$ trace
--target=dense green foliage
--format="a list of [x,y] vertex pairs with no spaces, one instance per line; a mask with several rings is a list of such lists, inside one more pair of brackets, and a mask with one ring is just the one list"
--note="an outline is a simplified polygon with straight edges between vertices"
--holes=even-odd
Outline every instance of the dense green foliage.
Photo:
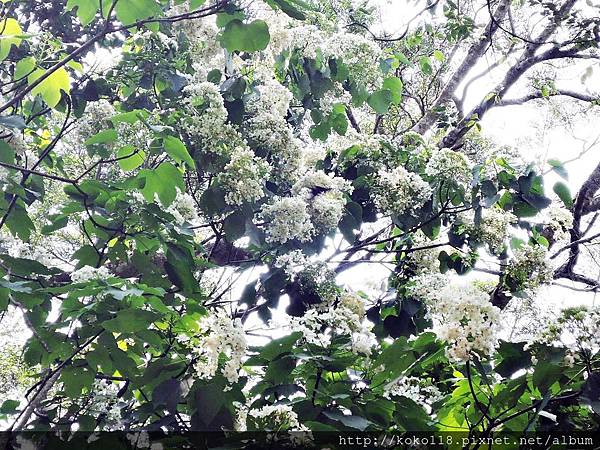
[[[3,399],[1,416],[16,428],[102,430],[124,429],[215,430],[458,430],[485,435],[500,431],[597,429],[600,411],[598,310],[566,310],[557,324],[540,323],[534,336],[502,334],[503,320],[541,286],[562,275],[572,275],[573,266],[552,267],[547,252],[572,239],[574,199],[565,181],[546,187],[542,169],[481,136],[479,118],[504,92],[490,93],[477,113],[463,116],[452,103],[434,104],[452,70],[452,48],[468,49],[482,31],[474,20],[475,1],[462,11],[453,1],[437,2],[440,20],[413,27],[401,39],[373,40],[368,28],[372,17],[367,6],[350,10],[345,3],[272,0],[246,6],[235,2],[136,0],[47,2],[46,9],[15,0],[2,3],[0,138],[2,247],[0,253],[0,311],[20,309],[31,334],[23,348],[22,360],[7,363],[28,374],[29,393]],[[521,7],[560,22],[582,52],[597,47],[592,29],[598,22],[558,14],[548,3],[528,2]],[[336,283],[336,274],[362,266],[390,274],[384,291],[354,290]],[[493,282],[465,279],[483,256],[499,262]],[[420,130],[418,118],[432,112],[435,125]],[[561,161],[552,161],[550,170],[567,177]],[[554,87],[543,84],[541,97],[551,97]]]

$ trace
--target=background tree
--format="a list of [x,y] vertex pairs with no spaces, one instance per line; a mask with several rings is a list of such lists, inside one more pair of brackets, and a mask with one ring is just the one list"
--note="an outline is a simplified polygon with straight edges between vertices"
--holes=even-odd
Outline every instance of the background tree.
[[[375,10],[367,4],[270,0],[263,3],[134,0],[49,2],[43,7],[14,0],[1,4],[0,178],[4,195],[0,200],[2,236],[0,310],[20,311],[31,335],[22,349],[23,374],[31,372],[23,398],[6,398],[0,410],[10,429],[151,430],[271,430],[291,445],[296,437],[278,432],[337,430],[462,430],[472,436],[531,430],[571,431],[597,428],[599,412],[598,309],[567,308],[556,323],[548,323],[534,300],[538,287],[564,277],[596,291],[599,282],[579,269],[581,247],[595,242],[600,164],[573,197],[564,181],[553,185],[554,201],[544,187],[544,169],[484,136],[480,122],[491,109],[534,101],[577,101],[595,113],[599,94],[561,89],[551,75],[580,60],[598,60],[599,16],[586,2],[425,1],[398,37],[377,33]],[[390,273],[384,289],[355,291],[335,281],[342,272],[357,266]],[[507,333],[507,323],[525,309],[536,316],[536,333]],[[468,94],[474,81],[494,74],[500,81],[475,103]],[[480,270],[491,272],[494,282],[462,276]],[[552,159],[550,169],[565,177],[564,164]],[[482,269],[480,259],[492,259],[498,269]],[[484,65],[488,55],[498,55],[497,61]]]

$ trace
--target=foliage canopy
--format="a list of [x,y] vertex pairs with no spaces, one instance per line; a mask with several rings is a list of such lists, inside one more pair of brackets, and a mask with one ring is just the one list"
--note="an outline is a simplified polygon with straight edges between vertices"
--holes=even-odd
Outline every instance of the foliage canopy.
[[[378,36],[370,30],[375,16],[369,6],[336,1],[267,0],[263,2],[134,0],[54,0],[43,3],[13,0],[2,3],[0,54],[0,178],[1,188],[0,311],[20,310],[31,333],[15,366],[28,374],[28,393],[7,392],[0,413],[13,429],[156,430],[458,430],[484,436],[499,431],[551,430],[564,432],[597,428],[600,414],[599,310],[567,309],[553,325],[541,322],[539,333],[506,334],[506,322],[529,304],[539,286],[564,277],[597,289],[599,284],[577,270],[580,245],[586,242],[582,226],[598,208],[592,199],[599,186],[597,168],[575,196],[563,180],[547,188],[542,167],[484,137],[480,122],[489,109],[536,100],[546,102],[573,99],[594,108],[598,97],[559,89],[549,78],[534,78],[531,94],[515,99],[504,95],[530,68],[547,63],[597,59],[599,19],[579,1],[543,2],[430,1],[401,36]],[[512,55],[516,61],[501,61],[502,82],[468,110],[458,88],[491,48]],[[358,267],[388,273],[386,287],[354,290],[337,282],[339,274]],[[472,281],[482,258],[496,261],[493,281]],[[511,7],[540,19],[534,30],[512,19]],[[567,179],[564,164],[552,159],[549,169]]]

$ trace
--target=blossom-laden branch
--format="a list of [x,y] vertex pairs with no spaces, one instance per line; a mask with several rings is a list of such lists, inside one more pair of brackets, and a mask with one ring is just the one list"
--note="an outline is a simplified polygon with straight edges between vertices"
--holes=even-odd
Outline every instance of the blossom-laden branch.
[[130,24],[118,26],[113,26],[112,22],[112,14],[119,0],[114,0],[111,5],[108,11],[105,25],[102,31],[94,36],[49,68],[38,78],[23,89],[17,94],[4,104],[0,106],[0,114],[8,109],[15,106],[44,81],[58,70],[66,66],[67,64],[86,52],[96,44],[104,39],[109,35],[138,28],[151,23],[176,23],[181,21],[198,19],[216,14],[220,11],[228,4],[230,0],[222,0],[213,5],[190,12],[175,15],[168,17],[143,19]]

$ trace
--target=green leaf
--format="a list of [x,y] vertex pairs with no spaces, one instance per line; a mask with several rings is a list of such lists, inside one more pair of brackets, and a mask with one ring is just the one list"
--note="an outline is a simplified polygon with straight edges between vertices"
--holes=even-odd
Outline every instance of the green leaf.
[[180,162],[185,162],[191,169],[195,169],[195,164],[193,159],[188,151],[186,147],[181,140],[172,136],[168,136],[163,139],[163,145],[165,150],[175,161]]
[[404,65],[411,65],[411,63],[410,61],[404,53],[401,52],[396,55],[396,58],[397,56],[399,62]]
[[177,192],[177,186],[183,193],[184,189],[183,178],[180,171],[173,165],[167,162],[163,162],[154,170],[141,170],[139,176],[145,179],[145,183],[142,192],[146,201],[153,202],[157,193],[163,206],[167,207],[172,203],[176,196]]
[[582,402],[590,406],[596,414],[600,414],[600,374],[596,372],[590,374],[582,390]]
[[439,50],[435,50],[433,53],[433,57],[437,60],[441,62],[443,62],[445,59],[445,57],[443,53]]
[[111,129],[101,131],[87,139],[85,142],[86,145],[94,145],[108,143],[116,141],[118,138],[117,130]]
[[362,431],[364,431],[372,422],[360,416],[350,415],[346,415],[338,411],[324,411],[323,414],[327,417],[331,419],[342,423],[344,426]]
[[264,50],[267,46],[270,40],[270,36],[267,24],[261,20],[256,20],[248,24],[244,23],[237,19],[228,22],[221,36],[221,43],[224,48],[231,52],[238,50],[239,51],[252,52]]
[[309,6],[305,3],[298,0],[267,0],[268,4],[275,9],[278,8],[282,10],[285,14],[295,19],[300,20],[305,20],[307,16],[297,7],[299,6],[305,9]]
[[532,206],[528,203],[519,201],[520,202],[515,203],[513,207],[513,212],[516,216],[520,218],[525,217],[533,217],[539,212],[538,209]]
[[263,347],[259,353],[259,357],[268,361],[271,361],[283,354],[290,352],[294,345],[303,334],[300,332],[295,332],[291,334],[278,339],[274,339]]
[[71,256],[79,261],[76,267],[78,269],[86,265],[94,266],[98,261],[98,253],[96,249],[90,245],[83,245]]
[[15,66],[15,70],[13,78],[15,80],[19,80],[30,74],[36,66],[36,62],[35,58],[31,57],[27,57],[18,61]]
[[245,16],[244,11],[240,9],[235,10],[216,14],[216,25],[220,28],[224,28],[230,22],[237,19],[241,21],[244,20]]
[[[22,116],[16,115],[12,115],[8,116],[0,116],[0,125],[4,126],[4,127],[22,130],[26,127],[26,123]],[[11,150],[13,149],[9,149],[9,151]]]
[[224,232],[226,237],[229,242],[233,242],[245,234],[246,226],[246,218],[242,211],[237,210],[226,217],[223,223]]
[[[69,75],[64,67],[60,67],[48,75],[49,76],[45,79],[31,91],[32,95],[41,95],[43,99],[49,107],[54,108],[57,106],[61,98],[61,92],[63,91],[68,94],[70,91],[70,79]],[[28,81],[29,85],[33,84],[39,78],[47,72],[42,69],[37,69],[28,76]]]
[[23,34],[22,30],[17,20],[11,18],[0,20],[0,61],[4,60],[8,55],[12,46],[19,46],[22,40],[19,36]]
[[50,269],[36,260],[25,258],[12,257],[9,255],[3,254],[0,255],[0,259],[3,263],[3,268],[10,269],[11,275],[26,276],[31,276],[32,274],[49,275],[59,273],[60,269]]
[[410,347],[407,343],[406,339],[402,337],[395,340],[393,344],[384,349],[376,360],[374,364],[375,367],[383,365],[388,372],[393,379],[401,375],[415,360],[414,354],[410,351]]
[[368,105],[372,108],[379,114],[386,114],[392,101],[393,96],[391,91],[388,89],[384,89],[373,92],[375,93],[371,94],[367,100]]
[[562,368],[559,366],[546,361],[541,361],[536,364],[532,380],[534,384],[539,390],[543,394],[559,379],[562,373]]
[[331,127],[340,135],[345,135],[348,129],[348,120],[344,112],[343,114],[334,114],[330,121]]
[[148,112],[144,110],[136,109],[134,110],[118,114],[114,116],[110,119],[115,126],[119,123],[125,123],[132,124],[137,122],[148,117]]
[[5,400],[0,407],[0,413],[5,414],[11,414],[17,411],[18,405],[19,407],[20,402],[16,400],[12,400],[8,399],[10,400]]
[[399,78],[395,77],[389,77],[384,80],[382,88],[391,91],[391,97],[392,103],[396,104],[396,105],[400,103],[402,99],[403,83]]
[[119,0],[116,4],[115,8],[117,17],[118,20],[125,25],[131,24],[137,21],[149,18],[150,17],[156,15],[161,12],[160,8],[154,0]]
[[77,7],[77,16],[82,24],[83,26],[87,26],[94,18],[99,6],[99,0],[68,0],[66,7],[69,11]]
[[566,208],[570,209],[573,205],[573,200],[572,196],[568,187],[565,183],[559,181],[553,186],[553,190],[563,202]]
[[97,344],[93,351],[86,353],[85,358],[88,363],[93,370],[96,370],[99,366],[102,371],[106,373],[110,373],[114,370],[113,367],[112,361],[109,354],[107,350],[103,345]]
[[176,412],[177,406],[181,396],[181,382],[176,379],[167,379],[162,382],[153,390],[152,397],[152,402],[155,408],[164,405],[168,408],[166,409],[173,414]]
[[430,58],[424,56],[419,59],[419,65],[422,72],[426,75],[431,75],[433,71],[433,69]]
[[222,189],[217,186],[211,186],[204,191],[200,198],[200,206],[209,216],[221,214],[224,207],[225,209],[227,205],[225,201],[225,193]]
[[162,185],[161,189],[158,193],[161,200],[164,206],[169,206],[175,198],[177,193],[176,188],[179,188],[180,191],[185,191],[185,186],[181,172],[172,164],[167,162],[164,162],[159,165],[155,171],[159,178]]
[[132,333],[146,329],[148,329],[149,325],[158,318],[158,315],[150,311],[132,308],[119,311],[116,318],[105,321],[102,325],[106,330],[116,333]]
[[0,287],[0,312],[2,312],[6,310],[9,304],[10,298],[9,299],[10,289],[5,287]]
[[4,287],[10,290],[11,291],[23,293],[31,293],[31,289],[28,285],[27,287],[27,282],[23,281],[18,281],[12,282],[2,279],[0,279],[0,286]]
[[28,215],[26,210],[20,206],[16,206],[10,213],[6,221],[6,225],[13,235],[17,236],[24,241],[28,241],[30,237],[31,233],[35,228],[35,226]]
[[201,6],[207,1],[205,0],[190,0],[189,5],[190,5],[189,8],[190,11],[193,11],[197,9]]
[[94,374],[87,366],[83,367],[67,366],[61,371],[60,380],[62,383],[63,391],[67,397],[74,398],[79,396],[84,388],[88,390],[90,389],[94,380]]
[[223,391],[225,387],[224,383],[218,379],[214,379],[208,384],[199,386],[193,396],[194,414],[193,418],[197,418],[204,425],[205,429],[215,418],[225,403],[226,399]]
[[215,84],[219,84],[222,78],[222,74],[220,70],[218,69],[213,69],[207,73],[207,81],[208,81]]
[[174,244],[168,244],[168,248],[166,253],[167,261],[165,264],[165,268],[168,278],[174,285],[179,287],[187,294],[195,292],[198,284],[193,274],[193,270],[195,266],[193,258],[189,250],[183,247],[178,246]]
[[441,229],[441,220],[438,216],[436,219],[430,220],[424,224],[423,224],[421,228],[424,234],[432,240],[438,237]]
[[501,341],[498,351],[498,354],[501,358],[501,362],[497,364],[494,370],[505,378],[509,378],[511,375],[519,370],[531,365],[531,357],[529,353],[523,350],[524,343],[514,343],[503,341]]
[[145,160],[145,152],[139,148],[137,151],[133,145],[128,145],[120,148],[117,152],[117,158],[125,158],[117,160],[119,165],[123,171],[129,171],[133,170],[137,168],[143,164]]
[[561,161],[557,159],[550,159],[549,161],[548,159],[548,163],[552,168],[552,170],[556,172],[561,177],[566,180],[568,179],[568,173],[566,169]]

